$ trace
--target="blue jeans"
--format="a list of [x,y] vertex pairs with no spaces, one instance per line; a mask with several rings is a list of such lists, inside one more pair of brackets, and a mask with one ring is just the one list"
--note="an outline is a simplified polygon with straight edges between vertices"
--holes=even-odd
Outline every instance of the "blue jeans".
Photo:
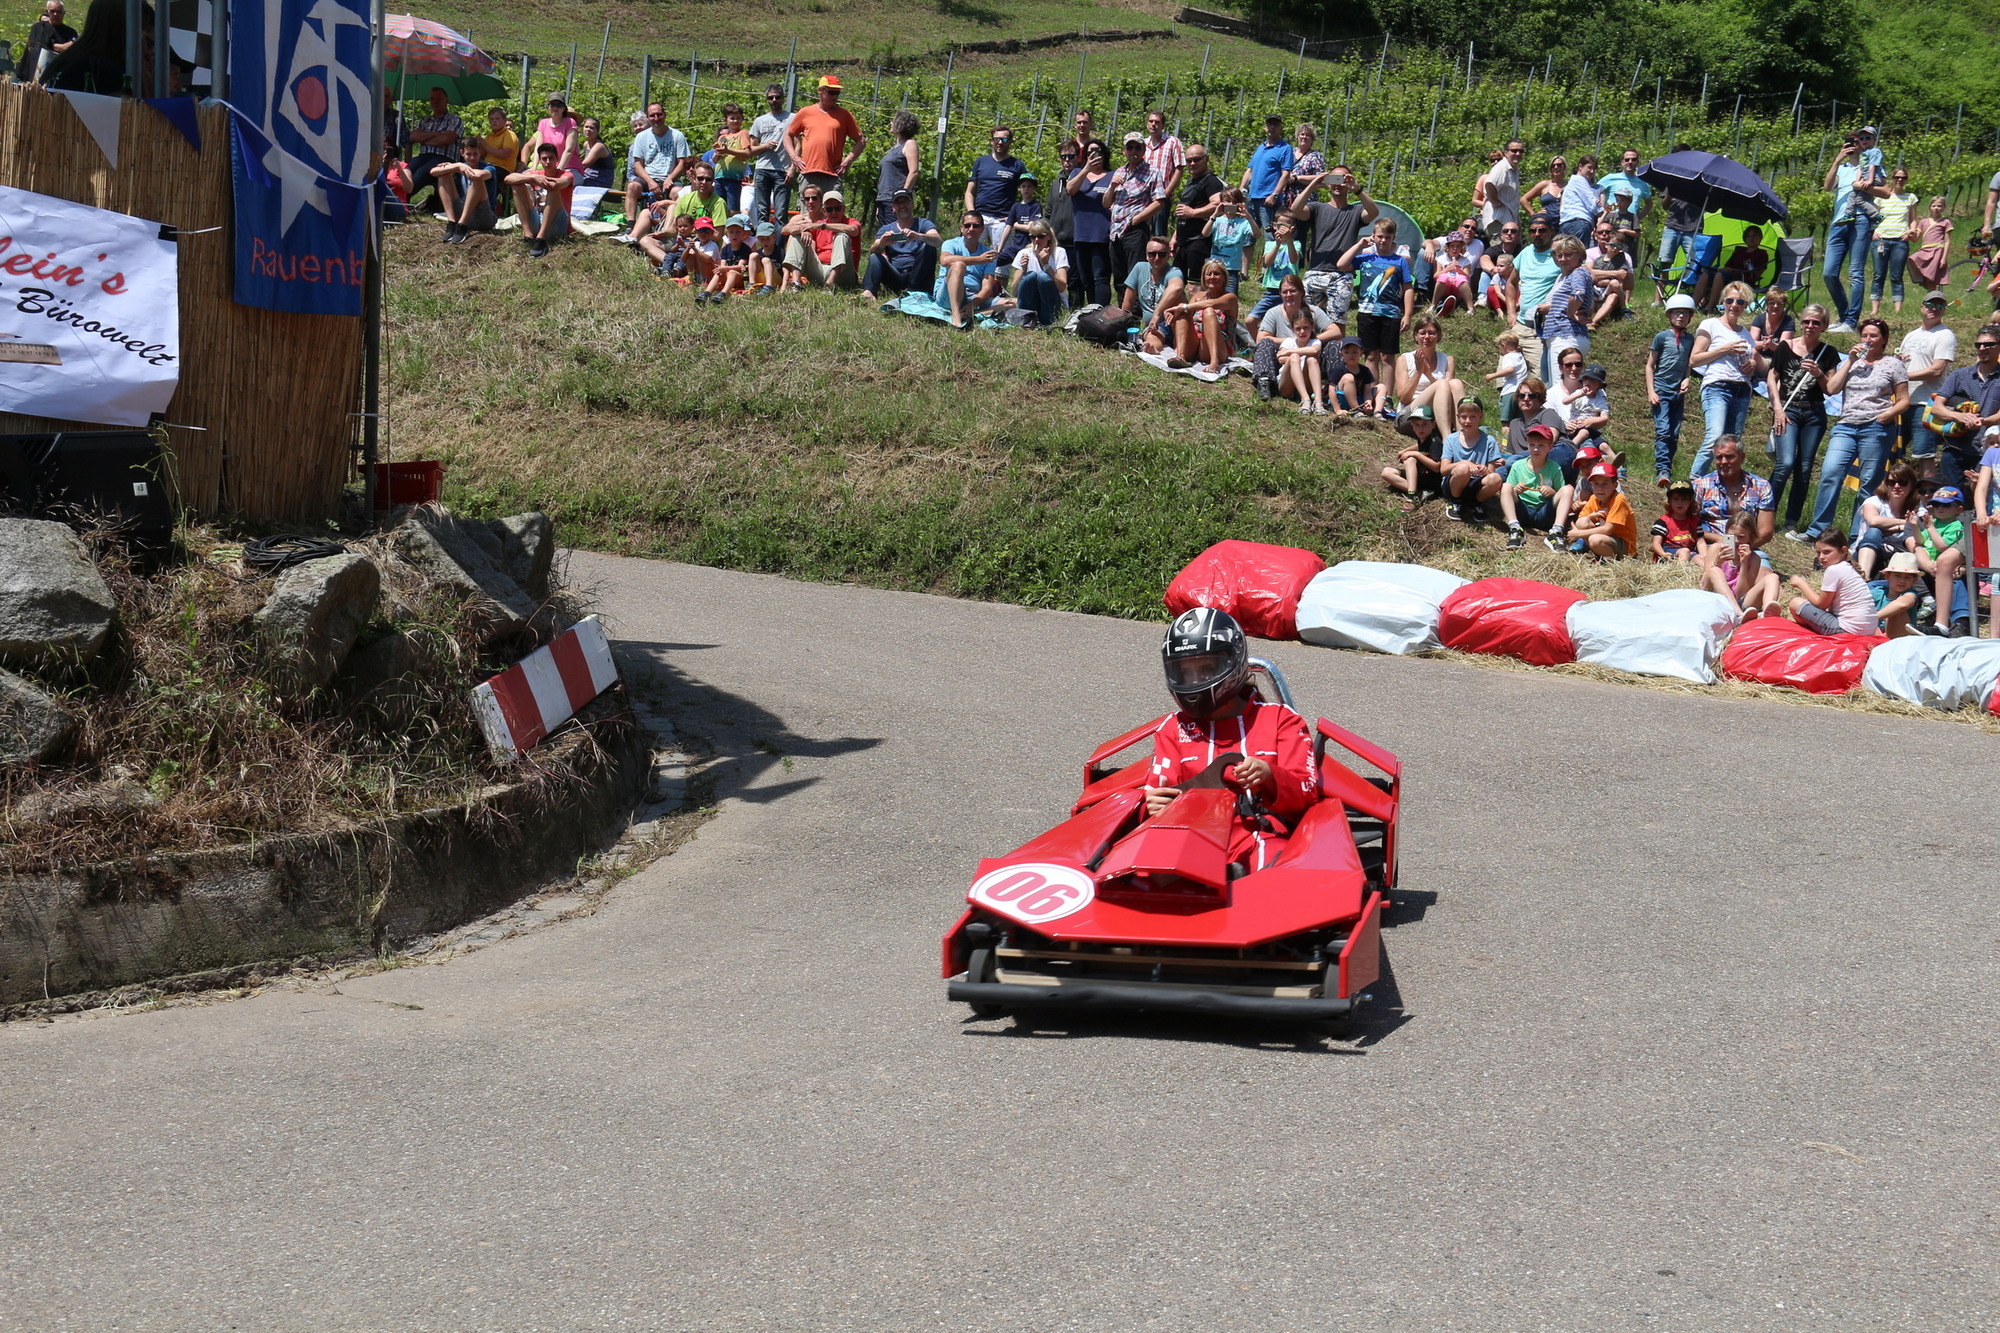
[[1252,199],[1247,202],[1248,215],[1258,229],[1260,236],[1270,236],[1278,210],[1261,200]]
[[1656,476],[1670,477],[1684,419],[1686,400],[1682,393],[1661,394],[1660,402],[1652,407],[1655,442]]
[[1704,382],[1701,394],[1704,423],[1703,441],[1691,469],[1691,475],[1702,475],[1711,470],[1711,458],[1717,439],[1726,434],[1741,437],[1752,396],[1749,383],[1741,381],[1725,382]]
[[[1788,415],[1788,427],[1775,435],[1772,448],[1773,468],[1770,483],[1772,487],[1774,512],[1780,513],[1786,530],[1798,530],[1810,484],[1814,459],[1828,426],[1825,416],[1811,417]],[[1784,504],[1788,487],[1790,491],[1790,504]]]
[[1943,436],[1923,424],[1923,405],[1913,401],[1913,405],[1905,414],[1901,422],[1901,432],[1906,440],[1905,458],[1913,464],[1920,460],[1938,456],[1943,446]]
[[760,222],[769,221],[782,225],[789,202],[791,188],[786,179],[786,171],[759,169],[754,172],[752,183],[752,200],[749,221],[753,230]]
[[[1845,221],[1833,224],[1829,231],[1826,256],[1822,273],[1839,322],[1851,322],[1858,314],[1864,296],[1867,256],[1873,224],[1865,217],[1855,214]],[[1849,280],[1840,281],[1844,260]]]
[[1594,231],[1594,218],[1576,218],[1559,222],[1558,229],[1559,233],[1569,235],[1583,243],[1588,247],[1591,242]]
[[1023,273],[1017,288],[1016,297],[1020,307],[1033,313],[1041,325],[1048,326],[1057,323],[1057,313],[1062,305],[1062,298],[1052,278],[1044,272]]
[[1878,302],[1883,295],[1885,279],[1889,282],[1893,300],[1899,303],[1904,299],[1904,276],[1909,249],[1907,238],[1877,239],[1874,246],[1875,255],[1872,297]]
[[[735,215],[742,212],[742,194],[744,181],[742,177],[719,177],[715,180],[715,188],[724,200],[729,215]],[[753,219],[752,223],[753,233],[755,223]]]
[[1281,294],[1275,290],[1267,290],[1254,305],[1249,313],[1245,318],[1245,322],[1255,324],[1266,312],[1282,303]]
[[1692,263],[1692,245],[1699,232],[1677,230],[1670,227],[1663,229],[1658,265],[1663,278],[1678,254],[1684,253]]
[[[1864,497],[1873,493],[1882,478],[1895,426],[1871,421],[1861,423],[1835,422],[1826,435],[1826,453],[1820,468],[1814,514],[1805,535],[1814,539],[1831,528],[1849,466],[1859,457],[1859,496]],[[1854,523],[1858,531],[1859,505],[1857,501]]]

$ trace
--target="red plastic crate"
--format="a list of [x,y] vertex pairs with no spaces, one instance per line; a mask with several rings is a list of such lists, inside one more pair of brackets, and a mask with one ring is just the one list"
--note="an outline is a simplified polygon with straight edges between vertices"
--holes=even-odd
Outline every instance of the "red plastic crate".
[[402,505],[434,503],[440,499],[444,464],[438,460],[412,460],[410,461],[375,464],[375,508],[384,509]]

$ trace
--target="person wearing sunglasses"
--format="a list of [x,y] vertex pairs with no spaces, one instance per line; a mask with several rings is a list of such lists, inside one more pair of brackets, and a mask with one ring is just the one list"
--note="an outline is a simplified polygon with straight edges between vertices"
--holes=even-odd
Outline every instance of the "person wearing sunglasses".
[[1703,371],[1702,405],[1704,418],[1704,438],[1692,468],[1693,475],[1707,472],[1716,441],[1725,435],[1740,437],[1749,411],[1752,376],[1761,374],[1763,368],[1749,333],[1741,324],[1754,293],[1741,282],[1725,285],[1721,295],[1721,314],[1700,323],[1690,361],[1692,367]]
[[1002,249],[1008,239],[1011,211],[1019,199],[1019,181],[1027,166],[1011,153],[1012,131],[1008,126],[998,126],[991,132],[989,152],[980,156],[973,163],[964,196],[964,209],[981,214],[985,227],[985,240],[989,248]]
[[1507,143],[1492,166],[1475,184],[1472,202],[1478,209],[1482,232],[1489,241],[1496,239],[1502,228],[1510,224],[1518,226],[1520,215],[1519,166],[1525,156],[1525,144],[1517,139]]
[[1877,202],[1881,217],[1875,228],[1874,250],[1875,258],[1869,315],[1879,315],[1886,281],[1892,295],[1894,312],[1900,314],[1903,308],[1905,271],[1909,253],[1908,240],[1918,196],[1908,189],[1908,171],[1898,166],[1890,175],[1890,190]]
[[1768,359],[1766,386],[1772,408],[1772,475],[1773,505],[1781,514],[1787,540],[1806,543],[1800,526],[1817,452],[1827,430],[1825,403],[1827,379],[1840,362],[1839,352],[1821,340],[1831,320],[1826,306],[1814,302],[1800,310],[1796,335],[1776,339]]
[[1516,313],[1513,331],[1520,340],[1522,352],[1531,368],[1545,381],[1553,376],[1554,367],[1542,339],[1540,309],[1548,304],[1549,295],[1562,273],[1550,248],[1556,233],[1556,218],[1550,213],[1537,213],[1526,221],[1527,244],[1515,254],[1507,302]]
[[1826,451],[1819,473],[1815,511],[1805,535],[1814,539],[1833,526],[1849,467],[1859,461],[1859,495],[1872,494],[1884,472],[1898,423],[1908,406],[1908,372],[1902,361],[1888,352],[1888,325],[1879,318],[1867,317],[1860,326],[1860,338],[1827,380],[1827,393],[1843,396],[1843,412],[1828,433]]
[[1822,189],[1834,195],[1822,276],[1836,308],[1838,320],[1829,333],[1854,333],[1853,320],[1859,318],[1866,274],[1867,253],[1873,227],[1874,199],[1888,192],[1875,126],[1869,125],[1848,136],[1826,172]]

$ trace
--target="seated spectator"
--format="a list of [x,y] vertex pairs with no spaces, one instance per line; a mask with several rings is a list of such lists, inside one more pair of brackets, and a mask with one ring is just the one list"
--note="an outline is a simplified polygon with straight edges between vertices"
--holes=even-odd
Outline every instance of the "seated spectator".
[[[720,258],[719,234],[710,218],[703,216],[692,218],[692,233],[682,249],[682,261],[688,277],[696,287],[705,289],[712,277]],[[676,227],[689,219],[683,217],[676,219]]]
[[1517,409],[1517,393],[1528,376],[1528,368],[1519,337],[1510,331],[1499,334],[1495,341],[1500,353],[1495,371],[1485,376],[1485,381],[1498,386],[1500,393],[1500,409],[1499,422],[1503,427],[1513,420]]
[[1821,571],[1820,589],[1815,591],[1807,579],[1794,575],[1788,582],[1803,595],[1790,601],[1791,618],[1819,634],[1875,634],[1879,615],[1866,581],[1848,560],[1848,541],[1845,533],[1834,529],[1815,540],[1815,557]]
[[668,224],[668,230],[653,230],[640,239],[639,248],[651,263],[654,276],[686,283],[706,269],[706,255],[697,249],[694,218],[682,216]]
[[1301,413],[1312,414],[1323,401],[1322,381],[1324,338],[1331,326],[1330,317],[1305,301],[1304,280],[1296,272],[1285,277],[1279,289],[1280,303],[1266,313],[1257,326],[1253,351],[1253,382],[1259,401],[1268,401],[1274,393],[1299,402]]
[[536,146],[536,165],[532,169],[508,175],[505,182],[513,189],[518,214],[522,221],[523,238],[533,258],[547,257],[550,243],[567,237],[571,231],[570,200],[575,178],[574,174],[557,166],[558,146],[544,142]]
[[[1231,188],[1221,192],[1218,210],[1208,218],[1203,227],[1211,256],[1222,261],[1225,267],[1229,292],[1237,294],[1244,271],[1244,252],[1254,236],[1254,225],[1248,215],[1247,198],[1242,190]],[[1288,271],[1297,271],[1295,262]],[[1273,266],[1267,265],[1267,274]],[[1295,250],[1291,257],[1296,260]]]
[[1446,438],[1443,448],[1441,493],[1446,501],[1445,517],[1453,521],[1471,521],[1481,517],[1488,502],[1496,498],[1504,482],[1502,457],[1498,441],[1483,428],[1483,403],[1476,397],[1464,397],[1456,406],[1458,429]]
[[1651,526],[1651,541],[1653,557],[1656,562],[1697,562],[1701,549],[1700,517],[1692,484],[1682,481],[1672,483],[1667,490],[1663,515]]
[[1370,235],[1354,243],[1338,261],[1337,268],[1342,274],[1352,274],[1357,330],[1363,352],[1378,379],[1394,374],[1393,363],[1398,354],[1400,332],[1411,320],[1414,308],[1411,262],[1401,254],[1396,242],[1397,225],[1393,219],[1378,218]]
[[1702,587],[1729,598],[1738,607],[1744,619],[1782,615],[1781,588],[1778,576],[1758,548],[1758,516],[1749,510],[1734,514],[1728,521],[1722,539],[1704,544],[1701,557]]
[[1004,237],[1001,247],[1001,266],[1012,267],[1016,258],[1028,244],[1032,225],[1045,220],[1045,206],[1039,198],[1039,180],[1032,172],[1024,169],[1017,179],[1018,198],[1005,217]]
[[1574,478],[1576,448],[1562,439],[1565,421],[1561,414],[1546,406],[1547,393],[1543,381],[1530,374],[1517,391],[1517,414],[1506,426],[1506,451],[1510,458],[1525,457],[1529,452],[1528,434],[1532,427],[1539,425],[1547,428],[1553,443],[1548,454],[1567,478]]
[[733,101],[724,104],[722,111],[724,124],[715,135],[711,146],[718,190],[732,215],[742,212],[742,187],[757,157],[752,135],[745,126],[745,114],[741,105]]
[[1397,432],[1410,438],[1411,443],[1400,449],[1393,464],[1381,471],[1382,478],[1392,490],[1402,493],[1405,510],[1412,510],[1442,489],[1444,472],[1443,441],[1429,405],[1418,405],[1403,416],[1396,426]]
[[416,121],[409,134],[410,141],[416,151],[410,161],[413,197],[433,182],[432,174],[438,167],[463,161],[461,142],[464,137],[464,126],[460,117],[450,111],[447,93],[443,88],[433,87],[429,95],[430,114]]
[[715,187],[715,168],[707,161],[698,161],[688,174],[692,184],[691,188],[682,190],[674,199],[669,209],[669,216],[675,218],[686,216],[700,220],[705,218],[718,228],[725,224],[731,212],[721,194]]
[[1056,244],[1053,231],[1045,221],[1036,220],[1026,224],[1028,243],[1016,256],[1012,267],[1016,275],[1014,299],[1016,306],[1034,316],[1038,324],[1045,327],[1055,325],[1067,299],[1070,269],[1066,249]]
[[1724,435],[1717,440],[1713,453],[1714,471],[1691,479],[1701,516],[1701,532],[1719,538],[1725,535],[1733,518],[1748,515],[1753,526],[1754,546],[1760,549],[1770,541],[1775,527],[1775,501],[1768,481],[1743,469],[1744,448],[1735,435]]
[[871,247],[868,265],[861,286],[868,299],[878,299],[884,287],[896,293],[927,293],[934,289],[941,236],[934,221],[916,215],[911,190],[897,189],[890,198],[891,220],[880,227]]
[[400,152],[393,144],[385,142],[383,153],[383,176],[391,196],[382,201],[382,222],[399,223],[407,220],[409,199],[411,192],[411,180],[407,163],[402,158]]
[[1185,300],[1186,287],[1182,271],[1171,265],[1169,245],[1164,238],[1149,238],[1142,262],[1134,264],[1124,279],[1124,291],[1119,303],[1125,311],[1137,318],[1137,327],[1144,350],[1157,355],[1165,348],[1171,335],[1169,323],[1171,311]]
[[[1174,352],[1168,363],[1192,363],[1199,357],[1210,375],[1220,376],[1225,362],[1235,349],[1235,332],[1238,320],[1238,298],[1230,288],[1228,271],[1222,260],[1211,258],[1203,263],[1200,289],[1169,311]],[[1326,410],[1316,393],[1309,410],[1322,413]]]
[[944,243],[939,256],[940,271],[935,281],[933,300],[939,305],[949,307],[953,326],[962,329],[970,327],[970,316],[987,308],[999,295],[1001,286],[997,271],[998,248],[988,245],[983,215],[969,210],[962,215],[960,235]]
[[1631,259],[1610,221],[1600,221],[1595,228],[1595,245],[1586,251],[1584,267],[1591,279],[1596,300],[1594,312],[1588,321],[1588,328],[1593,332],[1628,306],[1635,277]]
[[1920,568],[1914,554],[1903,550],[1889,557],[1883,579],[1868,584],[1875,610],[1877,632],[1892,638],[1917,635],[1922,632],[1914,622],[1925,597]]
[[1858,571],[1864,580],[1873,578],[1878,567],[1894,554],[1910,550],[1915,534],[1914,521],[1918,507],[1918,487],[1914,470],[1909,464],[1897,463],[1885,473],[1874,494],[1863,500],[1859,509],[1860,535],[1853,547],[1853,557]]
[[488,110],[488,129],[477,141],[481,151],[481,161],[488,175],[487,187],[489,198],[496,200],[503,197],[502,187],[505,176],[518,170],[521,164],[521,147],[519,137],[513,130],[506,110],[500,106]]
[[1494,226],[1492,241],[1479,257],[1480,276],[1477,297],[1481,307],[1493,312],[1509,314],[1508,324],[1512,322],[1511,313],[1507,308],[1508,292],[1515,258],[1522,246],[1522,230],[1518,221],[1501,221]]
[[726,220],[723,239],[709,279],[696,297],[697,303],[723,304],[730,292],[746,292],[748,288],[753,249],[750,241],[746,216],[736,213]]
[[847,217],[842,195],[810,181],[800,190],[804,209],[784,225],[783,234],[787,239],[784,255],[785,291],[803,291],[806,286],[851,288],[856,285],[855,247],[860,225]]
[[611,149],[601,136],[601,122],[595,117],[584,117],[579,123],[577,183],[580,187],[609,189],[615,184]]
[[446,243],[461,243],[472,231],[491,232],[497,221],[489,190],[489,176],[484,162],[482,146],[477,139],[464,143],[461,162],[443,164],[433,169],[432,178],[442,205],[443,226],[441,240]]
[[774,222],[764,221],[756,225],[750,269],[753,295],[771,295],[782,280],[782,261],[778,246],[778,227]]
[[1491,275],[1482,279],[1485,284],[1480,299],[1481,308],[1497,318],[1503,326],[1512,326],[1518,323],[1516,307],[1519,287],[1514,280],[1515,257],[1504,253],[1495,257]]
[[[1564,401],[1560,409],[1564,416],[1565,439],[1580,450],[1586,444],[1602,444],[1604,430],[1610,419],[1608,400],[1604,390],[1605,368],[1593,364],[1576,371],[1577,384],[1574,392],[1568,391],[1569,371],[1565,372]],[[1614,456],[1607,460],[1616,467],[1623,456]]]
[[1327,367],[1326,374],[1333,397],[1333,407],[1358,419],[1373,417],[1392,419],[1394,414],[1389,410],[1387,386],[1377,380],[1363,360],[1358,337],[1342,337],[1333,345],[1339,356],[1339,364]]
[[1527,457],[1513,460],[1499,496],[1508,531],[1506,546],[1511,550],[1525,546],[1524,526],[1547,532],[1546,543],[1551,551],[1562,552],[1567,544],[1567,524],[1574,493],[1573,486],[1564,481],[1562,468],[1550,457],[1556,433],[1549,425],[1537,422],[1526,428]]
[[1443,237],[1443,249],[1435,263],[1432,288],[1435,311],[1441,318],[1472,307],[1474,285],[1479,269],[1470,255],[1470,243],[1462,231],[1454,231]]
[[1601,561],[1624,558],[1636,553],[1638,524],[1628,499],[1618,488],[1618,473],[1614,464],[1599,463],[1591,468],[1587,480],[1591,493],[1578,510],[1574,523],[1570,529],[1570,551]]
[[1447,418],[1453,405],[1466,395],[1466,387],[1456,374],[1455,358],[1439,350],[1443,328],[1436,317],[1427,313],[1416,318],[1413,325],[1416,348],[1395,358],[1393,369],[1393,396],[1404,412],[1416,406],[1429,406],[1435,419]]
[[667,223],[664,208],[671,202],[673,187],[693,161],[685,136],[667,124],[664,107],[658,102],[648,104],[645,114],[648,128],[634,137],[628,156],[628,177],[625,192],[625,215],[633,220],[629,232],[617,238],[621,243],[636,245],[646,232]]
[[126,27],[126,0],[91,0],[80,35],[76,35],[67,49],[43,60],[39,79],[45,87],[63,91],[92,92],[107,96],[125,95]]
[[[1922,574],[1933,577],[1937,623],[1931,632],[1956,638],[1970,635],[1970,617],[1957,615],[1957,606],[1962,603],[1958,581],[1964,567],[1963,494],[1958,487],[1942,486],[1933,491],[1927,505],[1917,516],[1911,550]],[[1941,626],[1948,621],[1950,626],[1948,632]]]
[[1704,274],[1696,294],[1697,303],[1711,309],[1710,299],[1720,289],[1733,282],[1741,283],[1754,291],[1761,287],[1764,271],[1771,255],[1761,246],[1762,232],[1758,226],[1749,226],[1744,229],[1742,241],[1731,249],[1717,269]]

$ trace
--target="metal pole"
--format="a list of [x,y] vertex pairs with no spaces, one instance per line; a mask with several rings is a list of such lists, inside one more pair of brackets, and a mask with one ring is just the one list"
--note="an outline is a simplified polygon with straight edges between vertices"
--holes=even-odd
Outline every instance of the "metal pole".
[[1114,100],[1107,137],[1107,142],[1113,143],[1117,142],[1118,125],[1121,109],[1122,88],[1114,88]]
[[1466,86],[1469,92],[1473,85],[1475,48],[1475,43],[1469,40],[1466,64]]
[[795,58],[797,39],[796,34],[792,39],[788,53],[785,86],[785,105],[789,111],[796,103],[797,72]]
[[695,102],[698,85],[698,55],[691,50],[689,89],[687,108],[684,120],[691,125],[695,106]]
[[154,96],[162,98],[170,96],[172,91],[171,54],[171,20],[167,5],[163,2],[154,6],[154,44],[152,81],[154,89]]
[[1385,32],[1381,52],[1378,59],[1377,84],[1379,86],[1386,69],[1386,58],[1389,50],[1390,40],[1390,35]]
[[1212,51],[1212,44],[1206,44],[1199,76],[1199,81],[1204,85]]
[[1038,154],[1040,153],[1045,126],[1047,110],[1047,104],[1042,104],[1039,109],[1039,114],[1036,132],[1034,151]]
[[572,95],[577,51],[577,43],[572,42],[569,57],[564,93],[564,100],[566,109]]
[[[368,247],[364,259],[364,348],[361,450],[364,524],[374,526],[376,469],[379,453],[380,374],[382,270],[379,253],[381,220],[379,206],[371,202]],[[371,155],[380,148],[384,135],[385,50],[386,46],[384,0],[371,0]],[[215,35],[224,45],[211,45],[211,56],[219,62],[226,51],[226,5],[219,0],[213,9]]]
[[1956,161],[1961,154],[1963,142],[1963,122],[1964,102],[1958,103],[1955,133],[1955,144],[1951,161]]
[[[522,57],[521,72],[521,125],[524,130],[533,124],[528,118],[530,89],[530,72],[534,57],[524,53]],[[405,62],[403,72],[403,82],[407,80],[407,62]],[[401,95],[402,89],[399,88],[399,103],[404,100]]]
[[1281,68],[1279,72],[1273,106],[1273,112],[1279,112],[1284,91],[1286,72]]
[[[227,100],[229,89],[228,83],[230,0],[212,0],[211,71],[211,95],[220,100]],[[377,55],[377,78],[373,89],[376,101],[375,115],[379,118],[381,113],[380,51]],[[382,137],[382,126],[378,123],[375,127],[372,142],[373,148],[379,148]],[[376,31],[380,32],[379,22]]]
[[879,97],[882,68],[879,64],[875,70],[873,87],[871,95],[871,110],[879,110]]
[[604,67],[608,50],[608,42],[612,25],[608,20],[605,26],[600,48],[600,55],[597,68],[596,83],[602,85]]
[[1081,97],[1087,58],[1087,52],[1081,52],[1079,56],[1079,64],[1071,111],[1071,119],[1073,123],[1075,113],[1082,107]]
[[1700,98],[1700,106],[1702,111],[1704,121],[1706,116],[1706,96],[1709,80],[1709,75],[1705,72],[1703,76]]
[[955,47],[949,51],[937,128],[930,213],[935,216],[940,205],[944,156],[950,116],[950,80],[955,60]]
[[1645,62],[1642,56],[1635,64],[1634,74],[1628,89],[1628,97],[1635,92]]
[[653,57],[649,54],[644,54],[642,58],[641,85],[641,97],[640,101],[642,112],[651,102],[651,90]]
[[126,0],[126,28],[124,57],[127,95],[138,96],[142,94],[144,87],[141,68],[142,53],[142,27],[144,20],[144,0]]
[[1800,134],[1801,128],[1802,104],[1803,83],[1801,82],[1796,88],[1793,108],[1794,126],[1794,135]]
[[1299,46],[1298,58],[1296,69],[1302,71],[1303,61],[1305,57],[1306,45],[1306,39],[1302,37]]

